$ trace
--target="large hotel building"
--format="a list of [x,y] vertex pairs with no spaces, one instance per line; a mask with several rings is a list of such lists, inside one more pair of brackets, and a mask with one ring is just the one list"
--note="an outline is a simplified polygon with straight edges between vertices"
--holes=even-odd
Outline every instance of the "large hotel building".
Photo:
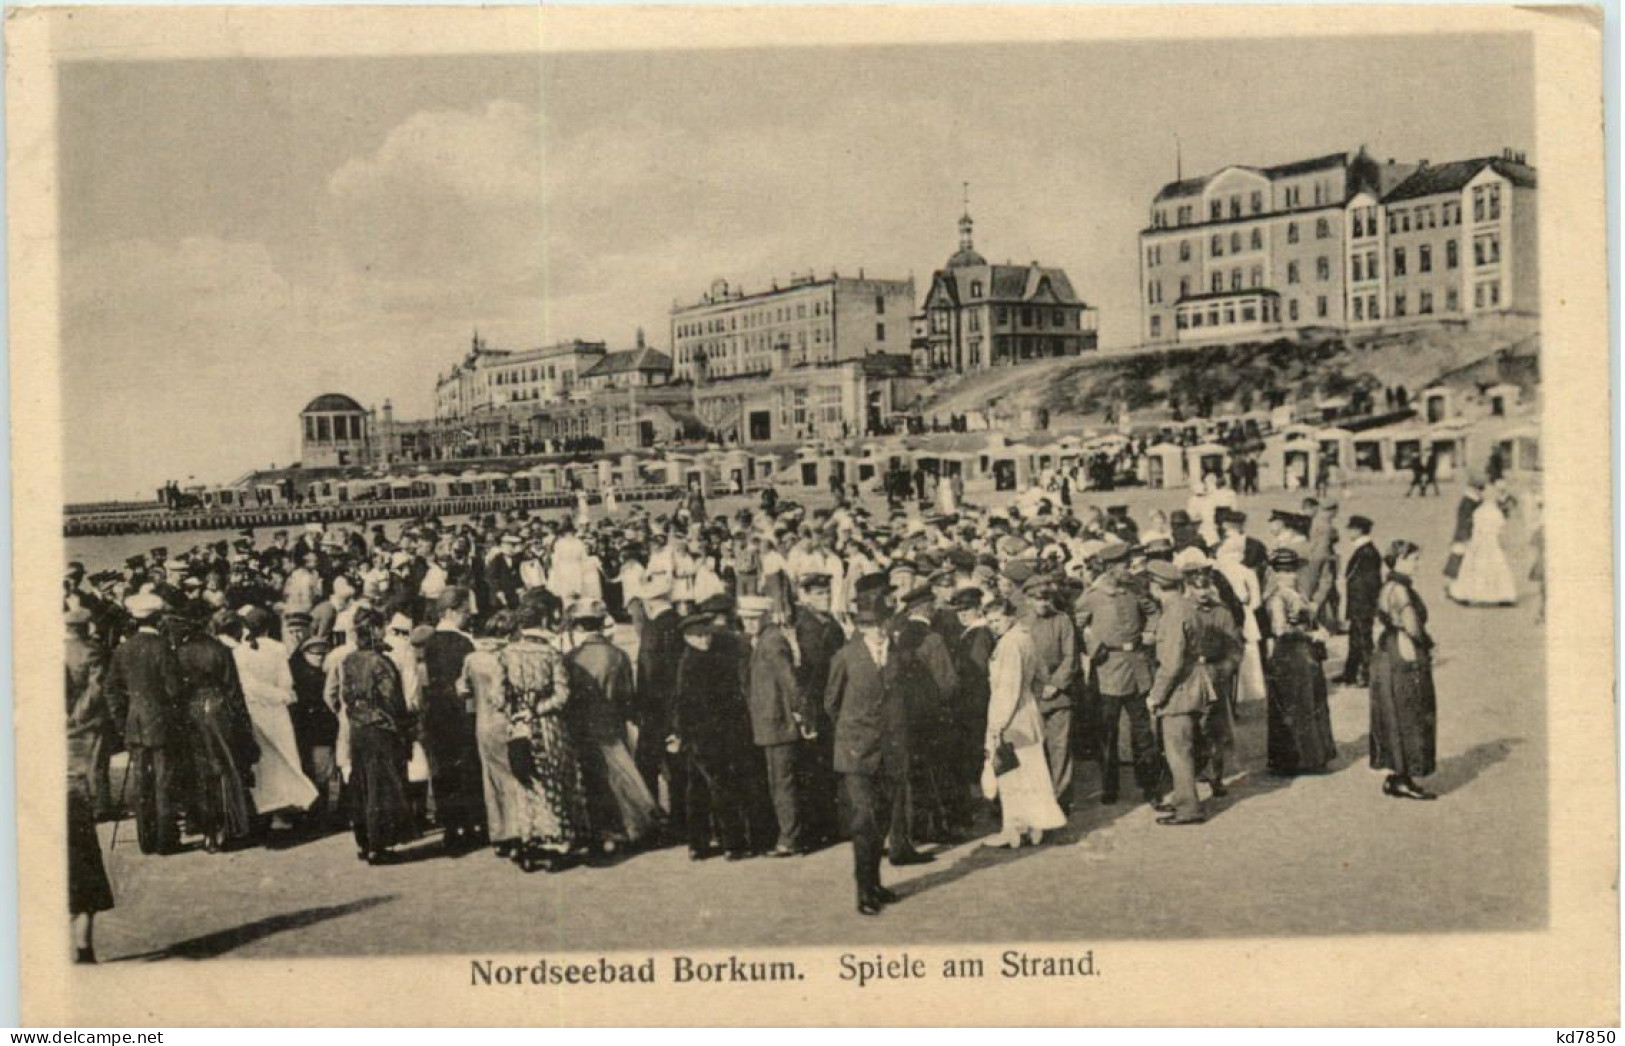
[[1166,184],[1154,198],[1148,227],[1140,233],[1142,337],[1146,344],[1239,341],[1310,328],[1346,329],[1433,321],[1482,313],[1537,310],[1535,170],[1509,150],[1498,156],[1440,164],[1378,164],[1361,149],[1355,156],[1339,153],[1273,167],[1230,166],[1206,176]]
[[763,375],[792,366],[842,363],[878,354],[908,354],[914,298],[914,280],[870,279],[860,274],[857,278],[800,276],[790,280],[787,286],[749,294],[718,279],[698,302],[674,307],[671,315],[674,379],[685,380]]

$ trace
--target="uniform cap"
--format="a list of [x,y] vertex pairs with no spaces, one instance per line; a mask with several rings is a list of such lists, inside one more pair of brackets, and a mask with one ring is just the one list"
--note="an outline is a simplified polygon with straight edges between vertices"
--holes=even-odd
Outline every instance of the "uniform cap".
[[773,602],[769,597],[754,595],[746,595],[740,597],[738,601],[738,612],[741,617],[752,618],[765,616],[772,610]]
[[1033,564],[1025,560],[1015,559],[1005,564],[1002,573],[1005,578],[1017,584],[1023,584],[1031,578],[1035,572]]
[[141,592],[129,598],[126,602],[126,608],[132,617],[138,620],[148,618],[162,611],[164,607],[164,602],[162,598],[152,592]]
[[1178,586],[1183,580],[1183,572],[1171,563],[1158,561],[1150,564],[1147,570],[1147,574],[1154,585],[1164,588],[1170,588]]

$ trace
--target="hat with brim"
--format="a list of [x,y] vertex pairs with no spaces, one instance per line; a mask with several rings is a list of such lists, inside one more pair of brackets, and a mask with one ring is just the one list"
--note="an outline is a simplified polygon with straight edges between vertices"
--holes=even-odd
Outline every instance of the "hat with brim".
[[680,623],[680,629],[684,635],[709,634],[715,630],[715,614],[703,612],[695,612],[684,617]]
[[890,583],[887,575],[876,573],[863,576],[858,579],[854,586],[854,595],[858,600],[879,598],[888,591]]
[[950,606],[956,610],[975,610],[980,608],[983,597],[982,589],[972,586],[967,586],[956,591],[950,599]]
[[769,597],[753,595],[745,595],[738,598],[737,611],[741,618],[757,618],[765,616],[772,610],[773,602]]
[[1165,589],[1177,587],[1181,584],[1184,578],[1184,573],[1170,562],[1158,561],[1150,564],[1146,572],[1149,579],[1154,586]]
[[935,595],[932,589],[926,586],[919,586],[902,595],[899,600],[901,607],[906,610],[935,602]]
[[890,602],[883,598],[861,600],[856,606],[854,615],[856,623],[860,625],[872,625],[884,623],[891,617],[892,609]]
[[163,610],[165,605],[163,599],[154,593],[148,592],[141,592],[129,598],[126,602],[125,607],[130,616],[136,620],[146,620],[156,615]]

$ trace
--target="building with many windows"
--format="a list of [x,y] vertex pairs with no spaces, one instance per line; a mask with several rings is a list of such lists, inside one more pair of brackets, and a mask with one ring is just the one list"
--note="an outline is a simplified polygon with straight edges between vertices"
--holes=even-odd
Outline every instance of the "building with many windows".
[[1098,347],[1098,312],[1079,298],[1064,270],[1041,266],[1036,260],[1027,266],[990,264],[973,248],[973,221],[967,212],[959,219],[960,245],[943,268],[935,273],[913,333],[916,360],[933,370],[951,370],[961,373],[1061,356],[1075,356]]
[[1348,321],[1354,327],[1512,311],[1534,313],[1538,308],[1536,173],[1522,155],[1508,150],[1497,156],[1421,166],[1374,205],[1368,198],[1351,211],[1350,222],[1360,221],[1363,236],[1357,256],[1351,247],[1351,267],[1359,266],[1349,290]]
[[[1336,329],[1535,306],[1534,171],[1513,155],[1432,166],[1372,161],[1363,148],[1355,154],[1338,153],[1274,167],[1231,166],[1206,176],[1166,184],[1153,200],[1149,226],[1140,233],[1142,338],[1147,343],[1236,341],[1319,327]],[[1518,261],[1503,261],[1502,244],[1514,245]]]
[[672,307],[671,338],[674,381],[687,381],[769,374],[782,365],[839,363],[876,354],[907,353],[914,296],[913,279],[868,279],[860,272],[858,278],[797,276],[782,288],[776,284],[768,291],[749,294],[719,278],[698,302]]
[[1336,153],[1273,167],[1230,166],[1202,177],[1165,184],[1153,201],[1149,227],[1140,232],[1143,335],[1145,342],[1232,340],[1272,329],[1344,325],[1345,207],[1350,197],[1370,186],[1380,190],[1383,169],[1362,151],[1354,156]]
[[548,403],[574,396],[579,378],[606,356],[606,344],[575,339],[549,346],[520,351],[492,349],[476,334],[469,354],[436,382],[436,416],[440,418],[463,418],[485,410]]

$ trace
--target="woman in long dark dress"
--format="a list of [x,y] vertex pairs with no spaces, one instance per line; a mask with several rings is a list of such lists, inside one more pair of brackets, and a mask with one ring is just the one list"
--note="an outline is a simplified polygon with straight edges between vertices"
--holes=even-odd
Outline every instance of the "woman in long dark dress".
[[92,792],[97,747],[112,727],[101,685],[107,662],[98,644],[93,644],[89,635],[90,611],[76,607],[66,613],[67,643],[66,698],[68,751],[67,806],[68,900],[76,963],[94,963],[93,930],[95,914],[115,907],[112,891],[103,860],[97,831]]
[[414,838],[415,830],[406,784],[413,732],[399,671],[386,653],[383,617],[373,608],[362,608],[355,613],[354,626],[357,649],[346,656],[339,669],[340,710],[348,721],[351,771],[348,783],[352,823],[360,858],[371,864],[387,864],[395,858],[390,848]]
[[1383,785],[1384,794],[1398,799],[1431,800],[1436,796],[1417,785],[1414,779],[1434,773],[1436,762],[1437,711],[1432,668],[1433,642],[1427,631],[1428,608],[1412,587],[1421,554],[1417,544],[1396,540],[1385,557],[1390,573],[1379,594],[1377,613],[1377,639],[1371,665],[1370,710],[1370,764],[1373,769],[1390,771]]
[[1274,641],[1266,673],[1268,719],[1267,734],[1268,767],[1272,774],[1287,775],[1323,772],[1336,755],[1328,704],[1328,690],[1323,667],[1326,647],[1313,628],[1314,605],[1298,589],[1297,572],[1302,563],[1297,551],[1284,546],[1270,555],[1274,583],[1264,603]]
[[189,824],[204,835],[204,851],[214,854],[253,834],[254,812],[248,783],[261,753],[254,733],[232,651],[220,641],[202,630],[200,622],[177,617],[177,659],[181,667],[189,728],[188,749],[191,756],[192,801],[189,807]]

